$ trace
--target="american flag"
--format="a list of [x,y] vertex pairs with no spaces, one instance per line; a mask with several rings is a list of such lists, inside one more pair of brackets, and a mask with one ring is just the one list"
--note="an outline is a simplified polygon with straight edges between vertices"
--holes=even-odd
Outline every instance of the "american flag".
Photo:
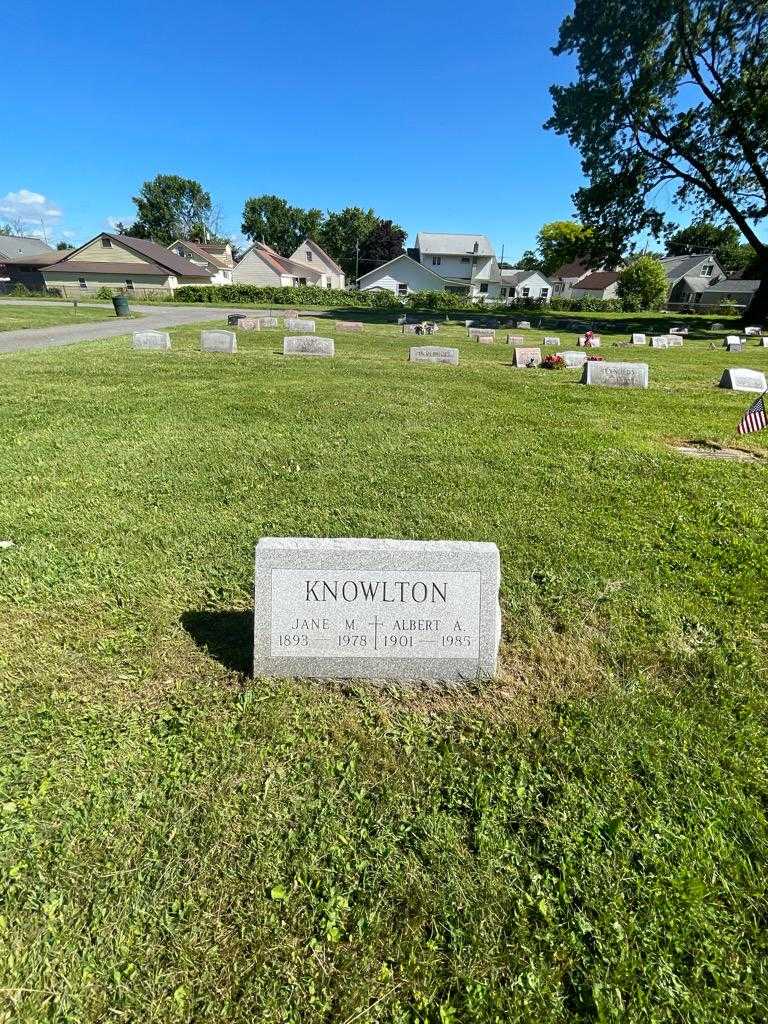
[[751,405],[743,417],[739,424],[738,430],[739,434],[748,434],[760,431],[768,426],[768,418],[766,415],[765,398],[766,391]]

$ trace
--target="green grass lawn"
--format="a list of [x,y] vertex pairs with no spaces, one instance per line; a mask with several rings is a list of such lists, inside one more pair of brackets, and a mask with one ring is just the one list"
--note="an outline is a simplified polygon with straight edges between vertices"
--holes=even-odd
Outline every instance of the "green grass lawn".
[[[768,460],[746,464],[685,458],[670,445],[691,438],[737,445],[768,456],[768,435],[736,440],[736,425],[753,397],[715,388],[726,365],[768,370],[768,350],[710,351],[708,336],[668,351],[603,347],[603,356],[650,363],[648,392],[579,386],[579,371],[513,370],[508,346],[471,343],[460,328],[442,330],[437,342],[459,344],[461,366],[407,365],[408,339],[394,326],[371,326],[361,335],[337,335],[335,360],[282,358],[280,331],[241,335],[237,357],[200,354],[199,328],[174,330],[172,354],[132,352],[128,338],[0,357],[0,536],[16,544],[0,557],[0,1022],[412,1023],[759,1022],[768,1016],[767,739]],[[429,690],[249,677],[253,548],[265,534],[491,540],[502,550],[502,667],[496,682],[449,695]]]
[[61,325],[76,324],[111,319],[115,317],[112,307],[99,309],[80,306],[77,308],[51,305],[14,305],[0,301],[0,331],[5,331]]

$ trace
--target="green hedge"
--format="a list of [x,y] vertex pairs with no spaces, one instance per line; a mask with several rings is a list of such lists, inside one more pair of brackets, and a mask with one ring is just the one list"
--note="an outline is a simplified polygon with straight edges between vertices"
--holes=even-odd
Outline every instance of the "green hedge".
[[283,287],[235,284],[215,286],[182,286],[175,291],[175,298],[180,302],[199,303],[221,302],[230,304],[247,303],[267,305],[353,307],[365,308],[397,307],[401,304],[395,295],[389,292],[358,292],[323,288],[314,286]]

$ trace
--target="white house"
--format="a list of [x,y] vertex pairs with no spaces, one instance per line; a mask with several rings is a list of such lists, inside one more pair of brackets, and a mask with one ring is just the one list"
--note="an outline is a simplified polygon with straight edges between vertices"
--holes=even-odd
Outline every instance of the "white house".
[[618,297],[619,280],[620,274],[615,271],[593,271],[572,287],[571,292],[571,298],[582,298],[587,297],[599,299],[612,299]]
[[500,271],[501,280],[500,291],[500,299],[510,301],[526,299],[534,299],[549,302],[551,298],[552,287],[549,280],[540,272],[514,269],[505,269]]
[[471,298],[499,299],[501,287],[500,271],[492,245],[487,236],[480,234],[462,234],[419,232],[416,237],[414,256],[422,266],[426,267],[443,279],[445,290],[466,294]]
[[205,244],[179,239],[167,247],[170,251],[175,253],[193,264],[202,268],[202,272],[210,276],[210,283],[215,285],[232,283],[232,273],[235,266],[230,243],[218,244]]
[[429,267],[415,260],[410,255],[402,254],[359,277],[358,283],[360,291],[389,291],[401,297],[420,291],[438,291],[446,289],[446,280]]
[[310,239],[305,239],[297,248],[289,259],[294,263],[300,264],[313,271],[318,271],[325,276],[321,286],[336,289],[345,289],[345,275],[342,269],[317,243]]
[[294,262],[282,256],[264,243],[256,242],[240,257],[233,270],[233,282],[237,284],[251,284],[264,286],[287,287],[305,285],[319,285],[323,276],[322,271],[313,269],[302,263]]

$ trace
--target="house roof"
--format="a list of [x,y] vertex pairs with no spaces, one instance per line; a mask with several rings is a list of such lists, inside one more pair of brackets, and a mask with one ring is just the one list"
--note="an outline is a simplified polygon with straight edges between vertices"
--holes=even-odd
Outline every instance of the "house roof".
[[478,246],[476,255],[485,256],[494,256],[493,246],[487,236],[480,234],[460,234],[419,232],[416,237],[416,246],[421,252],[448,255],[473,255],[475,242]]
[[432,276],[444,286],[447,283],[454,283],[453,280],[439,275],[426,266],[413,259],[405,253],[403,253],[367,272],[359,277],[358,282],[401,260],[405,260],[413,264],[421,270],[426,272]]
[[529,270],[513,268],[514,269],[503,270],[500,272],[502,285],[514,287],[531,277],[538,276],[547,281],[546,277],[542,272],[535,270]]
[[321,247],[321,246],[312,239],[306,238],[297,249],[296,252],[303,247],[310,247],[325,263],[339,274],[344,274],[343,270]]
[[207,276],[201,272],[201,268],[154,242],[129,236],[101,232],[78,249],[64,254],[61,260],[51,265],[54,269],[72,273],[80,271],[93,272],[100,270],[104,273],[127,273],[126,266],[133,270],[133,276],[156,272],[152,270],[142,270],[140,264],[81,261],[72,258],[98,238],[107,237],[146,258],[157,268],[181,278]]
[[617,282],[619,278],[619,272],[613,271],[597,271],[591,273],[577,284],[578,289],[601,291],[609,287]]
[[[165,277],[172,273],[169,269],[154,263],[91,261],[81,260],[63,260],[56,263],[46,265],[42,269],[47,272],[56,273],[61,272],[81,276],[86,273],[115,274],[133,279],[137,279],[142,276],[161,276]],[[193,269],[182,274],[174,272],[174,276],[188,278],[192,277],[210,280],[210,276],[203,267],[191,265]]]
[[589,263],[581,260],[576,260],[571,262],[564,264],[555,270],[550,276],[552,279],[565,278],[579,278],[589,273],[593,272]]
[[0,259],[6,262],[29,256],[33,256],[45,253],[53,253],[57,251],[40,239],[29,236],[1,235],[0,240]]
[[735,294],[742,293],[749,294],[757,291],[760,285],[760,281],[740,278],[721,279],[716,282],[711,284],[707,290],[710,292]]
[[255,242],[243,253],[238,262],[242,261],[250,252],[254,251],[274,270],[279,274],[289,274],[293,276],[306,276],[307,272],[320,273],[305,264],[300,264],[282,256],[269,246],[261,242]]
[[233,269],[234,263],[230,255],[226,255],[226,246],[217,246],[205,245],[184,239],[178,239],[168,247],[171,251],[174,246],[181,245],[185,246],[214,266],[223,269]]
[[0,259],[7,265],[23,265],[35,267],[44,267],[58,262],[75,250],[69,249],[67,250],[51,250],[25,256],[20,256],[13,258],[4,258],[0,255]]
[[662,258],[661,260],[668,278],[674,281],[680,280],[691,272],[701,263],[706,260],[711,260],[716,262],[714,255],[710,253],[698,254],[680,256],[666,257]]

